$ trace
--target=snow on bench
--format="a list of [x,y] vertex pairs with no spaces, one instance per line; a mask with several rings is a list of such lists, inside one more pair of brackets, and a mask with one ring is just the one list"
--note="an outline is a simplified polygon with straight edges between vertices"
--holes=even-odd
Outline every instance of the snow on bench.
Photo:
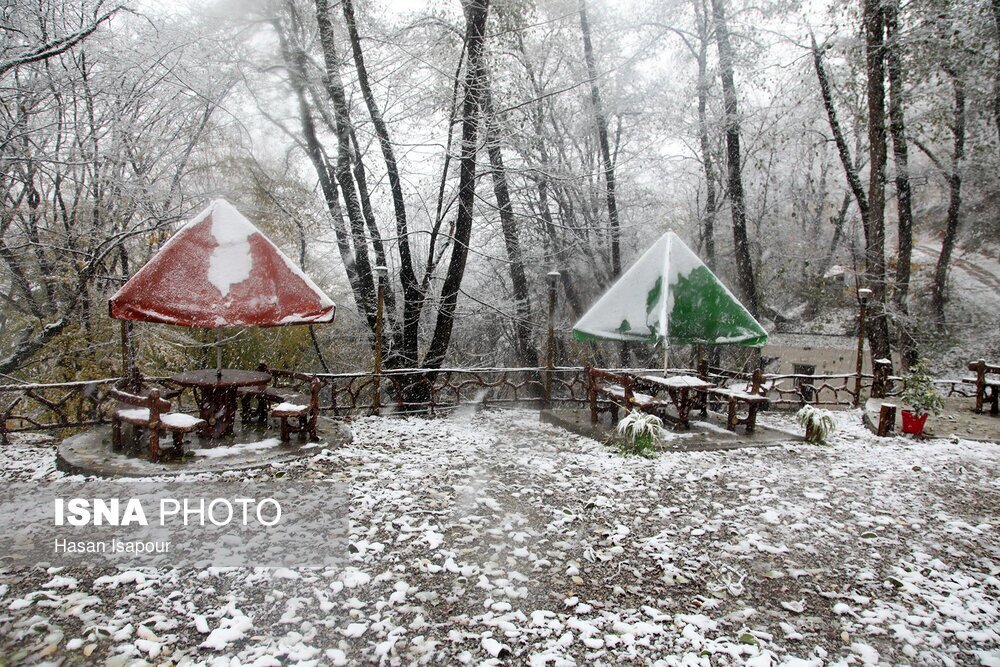
[[172,433],[174,450],[177,455],[182,453],[183,435],[205,425],[205,421],[187,414],[165,412],[171,408],[170,402],[161,398],[159,389],[155,388],[148,389],[148,394],[144,395],[125,390],[115,385],[110,392],[110,396],[118,401],[118,407],[112,414],[112,446],[114,451],[121,451],[123,444],[121,424],[125,423],[148,429],[148,445],[151,461],[157,461],[160,455],[159,438],[160,429]]
[[[637,405],[643,406],[662,405],[668,404],[668,402],[661,400],[649,395],[638,392],[632,392],[632,401]],[[603,385],[599,387],[599,391],[624,401],[626,397],[625,389],[619,385]]]

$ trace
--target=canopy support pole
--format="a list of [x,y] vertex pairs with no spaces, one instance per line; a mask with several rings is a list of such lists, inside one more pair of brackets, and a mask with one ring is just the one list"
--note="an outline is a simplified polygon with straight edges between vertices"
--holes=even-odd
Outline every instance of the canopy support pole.
[[217,375],[219,379],[221,379],[222,373],[222,351],[220,343],[220,339],[219,328],[214,328],[215,337],[216,359],[217,371]]
[[122,357],[122,366],[121,375],[123,379],[129,378],[129,359],[130,355],[129,350],[128,321],[122,319],[121,324],[121,335]]

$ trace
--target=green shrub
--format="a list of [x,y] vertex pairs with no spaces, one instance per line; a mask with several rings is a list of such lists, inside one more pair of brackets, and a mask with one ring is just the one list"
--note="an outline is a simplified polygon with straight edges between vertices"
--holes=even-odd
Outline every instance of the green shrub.
[[617,423],[616,431],[620,438],[619,445],[622,452],[629,455],[636,455],[649,458],[654,455],[656,445],[662,440],[663,428],[662,420],[657,416],[633,410]]
[[806,428],[806,439],[809,443],[820,445],[827,444],[827,438],[837,429],[831,411],[807,404],[799,410],[796,416],[798,423]]
[[926,359],[920,359],[917,364],[912,367],[910,372],[904,379],[905,389],[902,395],[903,403],[917,415],[928,414],[939,415],[943,406],[943,402],[933,381]]

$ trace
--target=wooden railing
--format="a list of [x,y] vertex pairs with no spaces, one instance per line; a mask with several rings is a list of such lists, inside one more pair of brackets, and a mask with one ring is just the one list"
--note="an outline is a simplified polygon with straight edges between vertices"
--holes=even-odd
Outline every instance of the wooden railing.
[[499,368],[427,370],[409,369],[383,372],[378,379],[381,383],[380,402],[377,407],[374,402],[376,377],[369,373],[337,374],[318,374],[327,385],[321,395],[321,409],[331,415],[343,417],[373,413],[378,406],[383,414],[399,414],[417,412],[433,414],[463,406],[528,406],[541,407],[545,401],[545,374],[551,372],[552,403],[584,403],[587,399],[587,379],[582,367],[561,367],[548,371],[543,368]]
[[99,380],[49,384],[0,385],[0,408],[2,412],[0,424],[0,438],[3,444],[7,444],[9,433],[75,428],[105,423],[109,420],[108,407],[109,389],[118,378],[107,378]]
[[[317,375],[325,384],[320,395],[321,411],[330,416],[344,418],[375,414],[443,414],[460,407],[541,407],[545,405],[546,374],[551,373],[550,406],[584,408],[588,403],[588,383],[586,369],[582,367],[558,367],[550,371],[543,368],[494,368],[385,371],[378,378],[370,373],[338,373]],[[6,445],[9,434],[80,428],[109,422],[108,389],[118,378],[51,384],[0,385],[0,439]],[[827,375],[765,374],[763,388],[774,409],[796,408],[807,402],[818,405],[847,407],[855,404],[855,374]],[[708,369],[707,378],[718,386],[745,389],[751,384],[751,374],[714,369]],[[946,396],[972,396],[973,387],[957,380],[938,380]],[[902,378],[889,377],[885,394],[892,396],[902,393]],[[874,377],[865,373],[861,383],[862,396],[871,393]],[[630,372],[661,374],[663,369],[626,369]],[[696,370],[671,368],[672,373],[697,375]],[[379,405],[375,404],[375,381],[380,382]],[[169,381],[162,378],[149,378],[168,385]],[[178,403],[176,409],[181,410],[188,406]]]

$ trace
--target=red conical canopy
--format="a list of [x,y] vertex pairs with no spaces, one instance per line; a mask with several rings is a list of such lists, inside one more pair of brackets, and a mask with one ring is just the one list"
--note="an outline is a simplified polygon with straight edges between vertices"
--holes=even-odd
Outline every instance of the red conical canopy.
[[261,327],[333,322],[336,306],[304,273],[259,230],[226,201],[218,199],[174,234],[152,259],[127,281],[108,302],[112,318],[207,328],[230,326],[257,326]]

